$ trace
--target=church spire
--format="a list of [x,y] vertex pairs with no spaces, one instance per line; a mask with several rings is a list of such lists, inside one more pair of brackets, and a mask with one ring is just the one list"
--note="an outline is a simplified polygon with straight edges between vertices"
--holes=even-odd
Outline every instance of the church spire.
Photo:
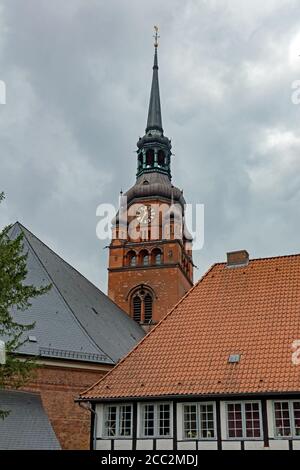
[[158,45],[158,37],[159,39],[158,31],[158,27],[154,26],[155,33],[154,36],[155,41],[154,44],[155,51],[154,54],[154,60],[152,80],[150,99],[149,106],[147,123],[146,132],[153,130],[157,130],[163,133],[162,122],[161,110],[160,99],[159,87],[158,68],[158,57],[157,53]]
[[158,59],[157,55],[158,41],[158,28],[155,26],[154,58],[153,73],[147,124],[145,135],[139,138],[137,145],[138,149],[137,174],[137,178],[148,173],[159,173],[167,175],[170,181],[171,179],[171,141],[163,134],[161,111],[158,74]]

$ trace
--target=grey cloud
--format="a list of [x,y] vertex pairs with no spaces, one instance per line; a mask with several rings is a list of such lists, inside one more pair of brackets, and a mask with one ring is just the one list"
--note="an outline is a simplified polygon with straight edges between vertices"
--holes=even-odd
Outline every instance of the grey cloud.
[[96,237],[96,206],[103,201],[116,203],[120,188],[127,189],[134,181],[136,164],[135,143],[144,130],[150,89],[152,58],[152,25],[158,23],[162,29],[159,56],[163,123],[166,135],[172,137],[174,156],[172,170],[174,183],[183,188],[188,202],[205,203],[205,247],[195,254],[198,278],[212,262],[224,259],[226,250],[248,248],[252,257],[276,255],[299,251],[299,152],[300,148],[299,121],[300,107],[291,103],[291,83],[300,77],[300,63],[290,60],[290,44],[300,31],[297,2],[278,0],[242,2],[234,0],[203,1],[155,0],[149,2],[138,0],[109,1],[77,0],[68,1],[8,0],[2,3],[1,15],[0,78],[7,82],[8,104],[0,107],[1,160],[0,185],[6,192],[7,200],[0,210],[0,225],[18,219],[94,282],[106,290],[107,251]]

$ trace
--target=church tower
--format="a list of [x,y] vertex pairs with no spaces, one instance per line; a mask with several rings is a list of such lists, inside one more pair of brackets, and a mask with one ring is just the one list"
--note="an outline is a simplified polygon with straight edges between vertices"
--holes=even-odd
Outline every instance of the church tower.
[[154,62],[147,124],[145,134],[137,143],[137,171],[135,184],[121,197],[120,209],[113,223],[111,243],[109,247],[108,296],[147,330],[152,325],[157,323],[182,297],[193,286],[192,239],[185,226],[184,212],[185,202],[182,191],[171,183],[171,140],[164,135],[161,110],[158,73],[158,31],[155,26]]

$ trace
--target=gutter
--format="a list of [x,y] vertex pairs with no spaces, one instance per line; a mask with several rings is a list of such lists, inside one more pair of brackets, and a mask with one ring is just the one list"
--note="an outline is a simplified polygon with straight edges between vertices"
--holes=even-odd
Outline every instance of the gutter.
[[182,394],[147,396],[135,396],[103,398],[78,398],[74,401],[80,404],[80,402],[84,403],[94,403],[117,402],[132,402],[139,401],[162,400],[171,400],[178,399],[176,400],[215,399],[233,399],[245,397],[267,397],[290,396],[294,396],[299,397],[300,391],[283,391],[251,392],[229,393],[201,394]]
[[85,410],[90,411],[94,418],[94,419],[91,420],[91,441],[90,450],[96,450],[96,440],[97,420],[97,414],[94,409],[90,402],[85,402],[77,400],[76,401],[80,407]]

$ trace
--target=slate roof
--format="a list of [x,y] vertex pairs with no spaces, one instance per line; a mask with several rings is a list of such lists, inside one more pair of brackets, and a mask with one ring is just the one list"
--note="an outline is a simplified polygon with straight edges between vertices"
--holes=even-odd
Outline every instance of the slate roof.
[[[151,397],[197,395],[207,396],[223,394],[236,394],[290,392],[300,392],[300,361],[295,350],[300,341],[300,254],[288,256],[251,260],[247,266],[229,267],[224,263],[214,264],[206,274],[147,336],[113,369],[101,380],[80,396],[84,399],[105,399],[131,397]],[[228,357],[233,354],[240,354],[240,362],[230,363]]]
[[11,412],[5,419],[0,421],[0,450],[61,450],[60,445],[52,428],[48,417],[43,408],[40,395],[31,393],[7,390],[0,390],[0,406],[1,410],[6,410]]
[[30,308],[24,312],[13,312],[18,321],[26,323],[36,322],[34,329],[25,334],[36,338],[36,342],[32,341],[25,343],[18,351],[19,353],[45,357],[110,364],[114,364],[134,347],[137,342],[144,336],[143,329],[126,314],[102,292],[71,266],[48,247],[18,222],[12,226],[10,237],[14,238],[22,231],[24,235],[24,249],[28,254],[27,266],[28,270],[27,282],[38,286],[52,283],[53,287],[48,293],[33,300]]

